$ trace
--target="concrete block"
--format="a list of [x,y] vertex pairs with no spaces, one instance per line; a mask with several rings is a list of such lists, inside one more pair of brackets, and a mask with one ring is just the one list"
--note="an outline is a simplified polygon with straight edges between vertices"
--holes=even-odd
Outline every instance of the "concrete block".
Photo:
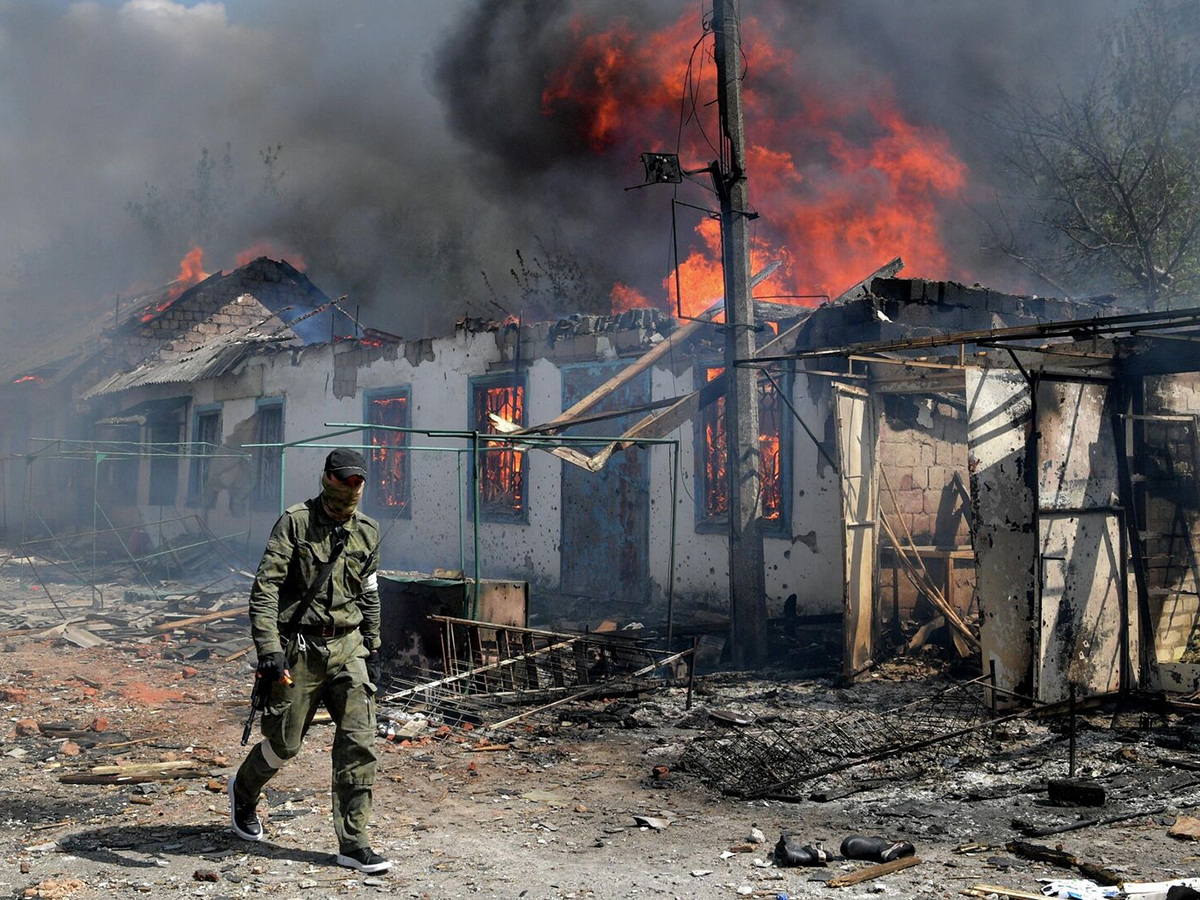
[[889,469],[916,469],[920,464],[920,447],[912,442],[888,442],[886,446],[881,448],[881,457],[886,459]]
[[896,491],[896,500],[901,512],[909,514],[920,513],[924,512],[924,505],[925,491],[918,490]]
[[948,487],[951,483],[954,471],[951,467],[940,465],[937,465],[927,468],[928,479],[927,486],[932,490],[942,491]]
[[936,462],[936,456],[935,445],[932,443],[922,443],[919,447],[919,465],[925,467],[933,466]]

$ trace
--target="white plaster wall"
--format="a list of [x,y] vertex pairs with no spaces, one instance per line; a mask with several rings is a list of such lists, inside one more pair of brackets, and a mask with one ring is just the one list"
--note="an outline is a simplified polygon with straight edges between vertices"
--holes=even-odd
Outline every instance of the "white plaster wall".
[[[339,399],[333,395],[334,348],[327,345],[251,359],[240,372],[196,385],[153,388],[124,399],[122,406],[155,396],[191,395],[194,405],[222,404],[223,435],[227,441],[236,426],[255,414],[257,397],[284,397],[284,440],[293,441],[326,433],[325,422],[361,422],[364,392],[406,386],[411,392],[411,423],[418,428],[467,430],[470,380],[504,367],[494,334],[461,332],[433,342],[434,360],[409,364],[402,352],[394,359],[379,358],[358,369],[356,395]],[[796,592],[803,614],[841,611],[840,512],[836,480],[812,441],[795,422],[791,422],[791,537],[765,537],[764,552],[769,609],[777,614],[786,595]],[[528,522],[482,522],[480,530],[480,562],[484,577],[523,578],[542,590],[556,590],[561,573],[561,460],[534,450],[527,455]],[[410,517],[382,517],[384,568],[423,571],[460,566],[457,453],[412,452]],[[692,423],[686,423],[673,436],[680,440],[680,477],[677,498],[676,596],[681,612],[694,605],[721,610],[727,590],[727,541],[722,534],[696,533],[695,458]],[[650,453],[650,599],[665,596],[670,548],[670,497],[672,481],[669,447],[656,447]],[[545,358],[533,361],[526,370],[528,422],[545,422],[561,411],[562,382],[560,366]],[[245,517],[232,517],[224,494],[207,514],[210,526],[220,535],[249,530],[243,546],[253,565],[278,511],[251,508]],[[294,448],[286,453],[285,506],[315,495],[325,450]],[[793,405],[819,439],[825,439],[829,410],[827,385],[818,382],[811,393],[805,377],[799,376],[790,392]],[[694,388],[690,366],[677,377],[668,368],[651,369],[652,398],[678,397]],[[473,571],[473,547],[470,512],[464,495],[462,518],[466,568]],[[411,446],[463,447],[463,441],[412,435]],[[180,466],[180,509],[187,495],[188,465]],[[327,444],[362,443],[360,434],[326,440]],[[145,519],[159,518],[159,508],[142,510]],[[463,475],[470,460],[463,454]]]

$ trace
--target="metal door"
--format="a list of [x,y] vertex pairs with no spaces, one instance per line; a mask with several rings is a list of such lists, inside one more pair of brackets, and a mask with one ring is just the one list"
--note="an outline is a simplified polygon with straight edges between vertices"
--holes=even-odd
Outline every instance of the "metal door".
[[[575,465],[563,463],[561,485],[561,588],[564,593],[586,596],[641,608],[649,601],[649,458],[647,449],[631,448],[613,455],[608,464],[598,472],[589,472]],[[624,362],[581,364],[562,368],[564,410],[621,370]],[[650,402],[649,372],[644,372],[598,403],[588,414],[631,408]],[[634,423],[638,416],[626,416],[580,425],[565,432],[607,436],[617,436]],[[597,618],[623,611],[620,606],[610,611],[598,610]],[[600,448],[586,448],[591,453]]]

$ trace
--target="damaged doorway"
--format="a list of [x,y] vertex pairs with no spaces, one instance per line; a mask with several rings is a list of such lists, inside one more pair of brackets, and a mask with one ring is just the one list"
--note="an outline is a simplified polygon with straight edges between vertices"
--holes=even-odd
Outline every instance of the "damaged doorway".
[[[562,463],[561,500],[561,589],[563,593],[644,608],[649,599],[649,450],[633,447],[613,455],[607,466],[595,474],[568,463]],[[562,368],[564,410],[619,372],[625,363],[576,364]],[[642,373],[599,402],[589,413],[599,413],[642,406],[650,401],[649,371]],[[636,421],[636,416],[626,416],[589,423],[579,430],[596,436],[619,435]],[[597,609],[591,618],[603,618],[606,612]]]
[[1035,697],[1049,703],[1067,698],[1071,684],[1085,695],[1115,691],[1120,687],[1123,663],[1129,645],[1125,531],[1119,491],[1111,384],[1108,380],[1062,379],[1042,376],[1036,380],[1034,391],[1035,429],[1037,440],[1037,506],[1039,635],[1034,664]]
[[876,621],[874,600],[876,567],[878,498],[877,469],[878,431],[876,410],[869,394],[860,388],[837,383],[834,388],[839,476],[843,511],[842,540],[844,575],[844,627],[845,641],[843,675],[849,681],[873,663]]

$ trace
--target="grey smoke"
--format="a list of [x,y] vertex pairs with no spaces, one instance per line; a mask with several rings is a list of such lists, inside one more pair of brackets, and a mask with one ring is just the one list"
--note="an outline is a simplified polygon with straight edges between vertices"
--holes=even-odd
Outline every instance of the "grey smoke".
[[[234,253],[263,238],[302,254],[312,278],[329,293],[349,293],[369,321],[410,336],[445,329],[461,312],[494,313],[479,271],[486,270],[502,301],[512,302],[514,250],[535,256],[540,236],[552,252],[570,252],[602,295],[618,279],[656,297],[667,263],[666,200],[650,191],[623,193],[641,174],[633,147],[592,154],[569,117],[544,117],[540,99],[547,75],[571,59],[576,21],[593,30],[624,18],[635,28],[660,28],[692,9],[699,35],[700,4],[687,0],[438,0],[395,2],[296,0],[188,4],[157,0],[68,3],[0,0],[0,295],[9,332],[109,306],[116,294],[168,281],[191,240],[202,240],[209,269],[232,266]],[[768,16],[781,42],[797,50],[796,76],[809,89],[843,91],[858,82],[890,81],[911,119],[941,126],[981,183],[989,181],[990,156],[979,125],[997,91],[1076,78],[1105,50],[1096,40],[1124,0],[906,2],[743,0],[743,13]],[[948,211],[955,254],[978,263],[982,277],[1006,275],[978,253],[980,228],[966,207]],[[212,171],[197,179],[200,148],[209,150]],[[259,154],[281,144],[278,161],[268,168]]]

